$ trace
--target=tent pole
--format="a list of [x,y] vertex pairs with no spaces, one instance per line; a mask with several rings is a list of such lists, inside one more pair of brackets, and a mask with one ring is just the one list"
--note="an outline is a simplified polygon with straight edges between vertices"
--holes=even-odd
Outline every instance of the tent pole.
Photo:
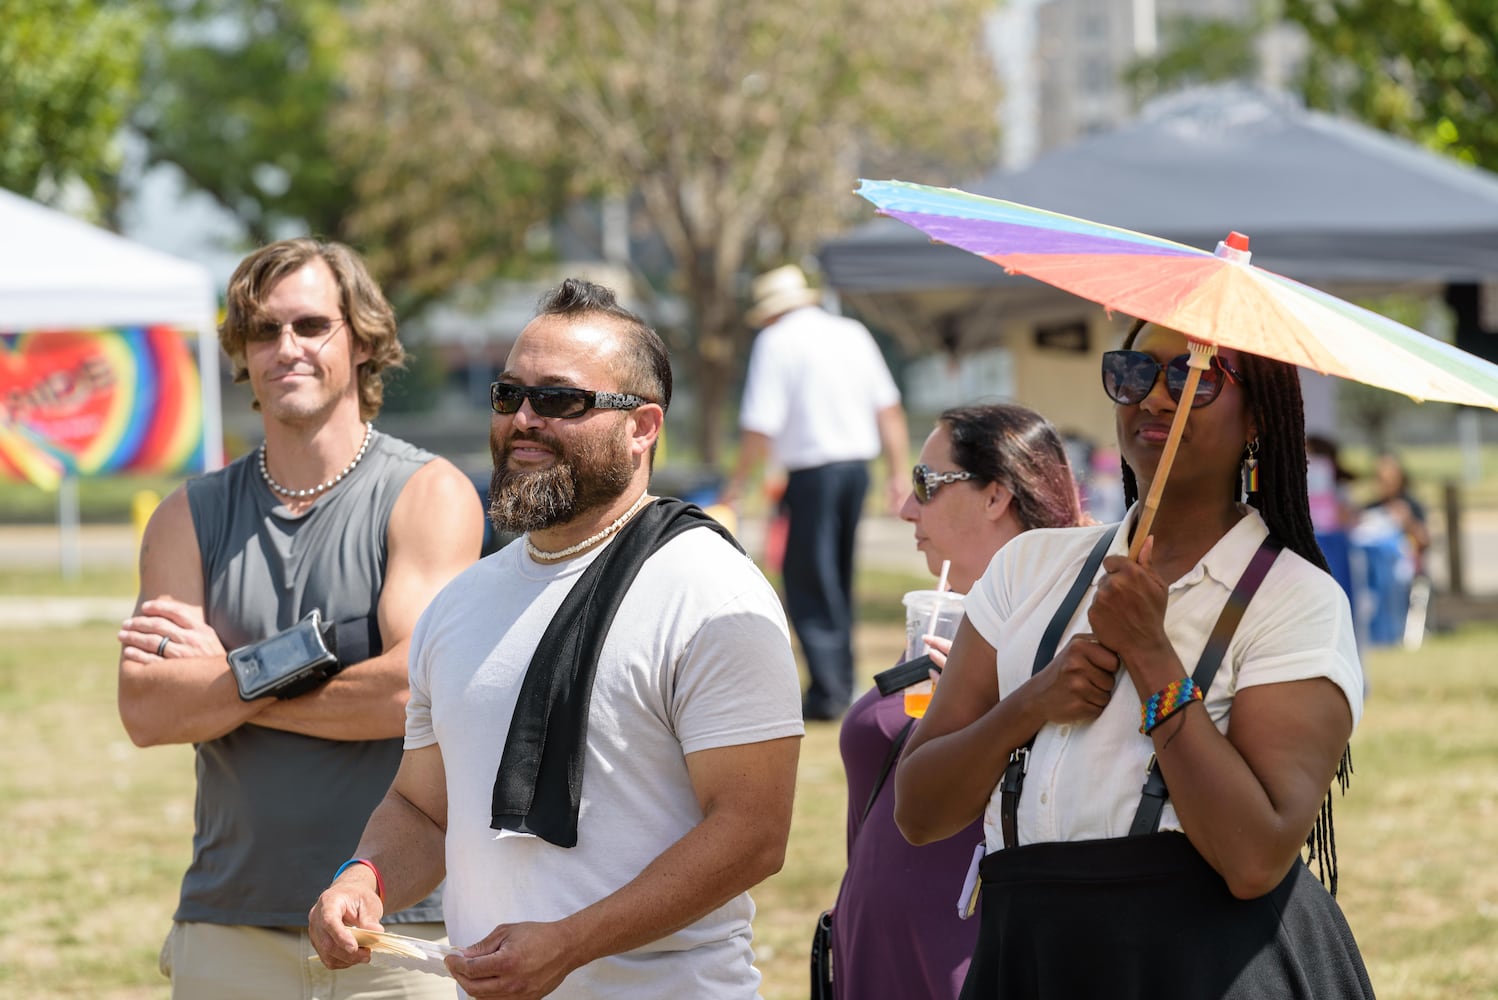
[[213,471],[224,465],[221,401],[218,361],[218,341],[213,321],[208,319],[199,324],[197,338],[204,447],[204,472]]
[[1477,407],[1463,406],[1458,411],[1457,421],[1458,435],[1462,458],[1463,480],[1466,485],[1473,486],[1482,479],[1482,463],[1479,415]]
[[81,573],[78,479],[76,475],[70,473],[65,475],[59,483],[58,496],[58,510],[61,576],[66,580],[77,580]]

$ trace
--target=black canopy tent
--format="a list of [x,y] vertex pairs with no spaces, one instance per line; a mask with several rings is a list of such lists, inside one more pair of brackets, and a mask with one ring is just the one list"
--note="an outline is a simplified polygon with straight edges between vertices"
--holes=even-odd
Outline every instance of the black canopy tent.
[[[1457,308],[1460,346],[1492,358],[1498,349],[1498,336],[1479,336],[1476,285],[1498,281],[1498,177],[1354,122],[1307,110],[1290,97],[1239,84],[1184,91],[1150,104],[1137,120],[1048,153],[1020,171],[992,173],[966,190],[1145,232],[1209,250],[1233,229],[1251,236],[1254,263],[1335,293],[1352,296],[1399,291],[1442,294]],[[924,235],[894,220],[878,219],[824,245],[819,255],[827,285],[851,308],[901,337],[912,347],[941,345],[955,352],[995,342],[1000,319],[1042,321],[1078,311],[1078,300],[955,248],[932,245]]]

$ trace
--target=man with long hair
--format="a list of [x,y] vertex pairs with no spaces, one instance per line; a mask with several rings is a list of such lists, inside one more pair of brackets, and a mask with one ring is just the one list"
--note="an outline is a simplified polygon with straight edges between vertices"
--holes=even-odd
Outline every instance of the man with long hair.
[[[451,996],[438,980],[405,971],[366,968],[336,973],[309,964],[305,913],[355,845],[364,822],[396,774],[407,693],[407,648],[418,615],[438,589],[478,556],[483,521],[474,488],[451,463],[375,430],[385,371],[403,360],[393,312],[356,253],[338,244],[298,238],[266,246],[243,260],[231,279],[220,339],[238,381],[249,383],[265,430],[262,445],[225,468],[190,481],[166,498],[148,523],[140,554],[140,601],[120,632],[119,711],[131,739],[139,746],[193,743],[198,779],[194,849],[161,963],[177,998]],[[433,896],[389,917],[413,937],[442,938],[440,897]]]

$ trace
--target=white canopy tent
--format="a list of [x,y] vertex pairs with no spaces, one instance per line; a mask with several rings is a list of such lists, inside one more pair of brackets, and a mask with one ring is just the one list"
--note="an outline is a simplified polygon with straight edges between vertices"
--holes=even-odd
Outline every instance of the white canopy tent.
[[222,424],[217,373],[218,355],[216,328],[217,297],[212,276],[206,268],[139,245],[0,188],[0,331],[167,323],[197,333],[203,415],[205,467],[212,470],[222,465]]
[[[223,464],[216,325],[217,297],[212,275],[206,268],[147,248],[0,188],[0,332],[168,324],[196,333],[200,377],[205,468],[214,470]],[[69,519],[64,497],[62,521],[66,533]]]

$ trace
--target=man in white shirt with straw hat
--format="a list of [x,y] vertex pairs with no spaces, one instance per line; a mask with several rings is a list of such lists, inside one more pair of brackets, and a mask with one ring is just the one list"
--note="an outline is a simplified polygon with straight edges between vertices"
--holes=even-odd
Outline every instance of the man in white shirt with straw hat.
[[871,334],[860,322],[825,312],[800,267],[786,264],[755,279],[747,322],[762,329],[752,350],[740,415],[741,442],[737,463],[720,500],[734,505],[752,471],[771,457],[788,473],[782,506],[790,518],[782,570],[786,609],[802,647],[811,681],[802,706],[806,720],[838,719],[851,700],[853,677],[852,631],[853,611],[852,584],[855,534],[869,484],[868,462],[883,452],[887,510],[896,513],[907,491],[908,428],[897,387]]

